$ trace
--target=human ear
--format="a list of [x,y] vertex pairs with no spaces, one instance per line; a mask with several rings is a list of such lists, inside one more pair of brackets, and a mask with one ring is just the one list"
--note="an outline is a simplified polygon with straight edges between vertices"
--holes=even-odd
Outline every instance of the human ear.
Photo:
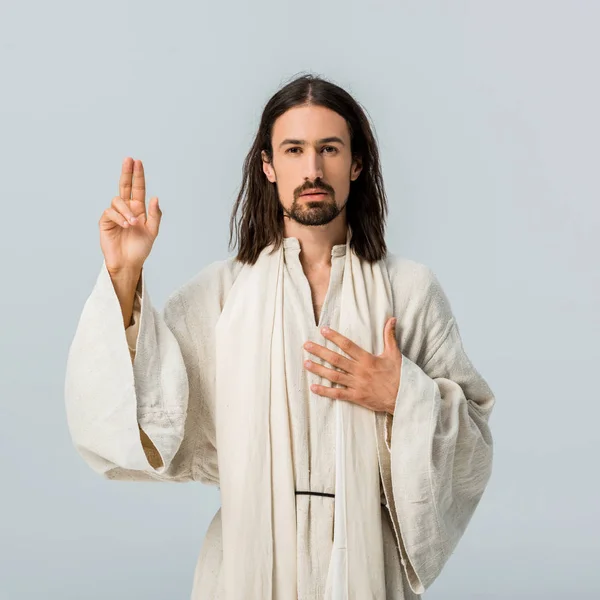
[[276,183],[276,178],[275,173],[270,160],[266,152],[263,150],[261,153],[262,163],[262,167],[263,171],[271,183]]
[[352,181],[356,180],[362,170],[362,161],[360,157],[356,157],[352,164],[351,175],[350,177]]

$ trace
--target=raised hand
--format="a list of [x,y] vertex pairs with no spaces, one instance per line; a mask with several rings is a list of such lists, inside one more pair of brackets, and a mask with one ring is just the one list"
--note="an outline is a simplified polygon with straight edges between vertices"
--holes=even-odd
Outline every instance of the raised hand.
[[123,161],[119,187],[119,195],[112,199],[111,206],[104,211],[99,222],[101,248],[104,255],[106,266],[111,275],[117,275],[124,272],[140,271],[152,248],[154,241],[158,235],[162,212],[159,207],[157,197],[152,197],[146,212],[145,195],[145,179],[142,161],[128,157]]

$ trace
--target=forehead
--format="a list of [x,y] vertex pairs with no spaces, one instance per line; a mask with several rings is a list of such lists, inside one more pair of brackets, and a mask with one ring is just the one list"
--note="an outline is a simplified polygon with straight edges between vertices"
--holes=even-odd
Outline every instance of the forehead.
[[345,119],[335,111],[321,106],[298,106],[290,109],[276,119],[272,130],[273,145],[285,138],[301,139],[310,142],[326,137],[337,136],[345,141],[349,141],[349,132]]

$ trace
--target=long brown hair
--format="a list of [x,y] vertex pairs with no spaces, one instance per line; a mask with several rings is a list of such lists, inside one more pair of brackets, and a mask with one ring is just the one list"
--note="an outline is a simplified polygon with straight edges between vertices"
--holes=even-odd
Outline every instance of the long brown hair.
[[[385,240],[385,224],[388,208],[381,170],[378,147],[365,112],[356,100],[344,89],[318,76],[308,74],[297,77],[274,94],[264,108],[256,137],[243,165],[243,178],[241,187],[231,215],[229,247],[231,251],[234,233],[239,246],[236,258],[241,262],[254,264],[265,247],[273,242],[275,249],[280,247],[284,237],[283,210],[278,198],[276,184],[269,182],[262,168],[262,150],[266,153],[270,162],[273,158],[272,131],[275,120],[289,109],[303,105],[314,105],[332,109],[346,120],[350,134],[352,157],[361,159],[362,169],[357,179],[350,182],[350,190],[346,208],[347,223],[352,232],[350,244],[355,253],[362,259],[371,262],[384,258],[387,251]],[[237,214],[241,207],[241,219],[237,223]]]

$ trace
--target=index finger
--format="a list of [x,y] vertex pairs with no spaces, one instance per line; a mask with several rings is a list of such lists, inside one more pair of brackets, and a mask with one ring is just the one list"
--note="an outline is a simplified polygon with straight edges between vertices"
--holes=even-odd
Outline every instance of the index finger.
[[370,354],[351,340],[340,333],[330,328],[323,328],[322,333],[325,338],[332,341],[352,358],[358,361]]
[[119,192],[120,198],[126,201],[131,200],[131,194],[133,170],[133,159],[130,157],[126,157],[122,164],[122,169],[120,178],[119,183]]

